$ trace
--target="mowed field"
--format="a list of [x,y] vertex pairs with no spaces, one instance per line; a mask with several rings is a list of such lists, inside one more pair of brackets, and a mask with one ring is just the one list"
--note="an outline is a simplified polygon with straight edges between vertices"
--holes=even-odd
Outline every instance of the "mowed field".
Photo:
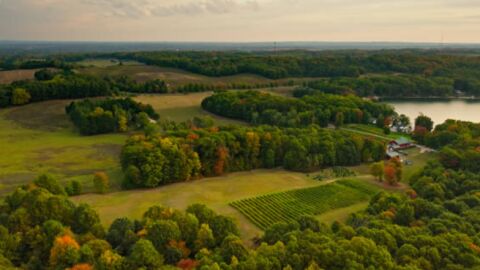
[[242,238],[248,239],[261,234],[261,230],[248,221],[242,214],[229,205],[229,202],[257,196],[262,194],[316,186],[323,183],[309,178],[305,174],[276,169],[278,170],[259,170],[248,172],[233,173],[225,176],[174,184],[154,189],[142,190],[136,190],[116,192],[104,195],[88,194],[72,198],[79,203],[87,203],[93,206],[99,213],[103,223],[108,225],[116,218],[126,216],[132,218],[139,218],[150,207],[154,205],[162,205],[178,209],[183,209],[194,203],[203,203],[218,212],[235,218],[242,232]]
[[121,147],[126,139],[126,135],[116,134],[111,134],[96,136],[81,136],[76,132],[65,114],[64,109],[68,101],[49,101],[0,110],[0,147],[2,155],[0,155],[0,196],[6,194],[17,186],[29,182],[40,173],[50,173],[65,181],[69,177],[85,176],[85,179],[90,179],[93,172],[100,170],[110,172],[118,171],[118,158]]
[[247,123],[222,117],[209,113],[201,108],[201,101],[212,94],[212,92],[202,92],[204,93],[180,94],[162,94],[140,95],[133,98],[137,101],[146,104],[150,104],[159,114],[162,119],[170,120],[180,122],[189,120],[196,116],[210,116],[215,120],[217,124],[221,125],[236,124],[244,125]]

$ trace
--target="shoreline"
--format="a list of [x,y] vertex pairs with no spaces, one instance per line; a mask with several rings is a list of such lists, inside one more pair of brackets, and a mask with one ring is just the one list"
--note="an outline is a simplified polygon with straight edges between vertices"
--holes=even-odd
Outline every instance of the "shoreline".
[[475,102],[480,101],[480,96],[467,97],[463,96],[449,96],[445,97],[437,96],[430,96],[428,97],[380,97],[379,96],[378,101],[382,102],[391,101],[430,101],[428,100],[435,101],[452,101],[456,100],[469,101],[473,101]]

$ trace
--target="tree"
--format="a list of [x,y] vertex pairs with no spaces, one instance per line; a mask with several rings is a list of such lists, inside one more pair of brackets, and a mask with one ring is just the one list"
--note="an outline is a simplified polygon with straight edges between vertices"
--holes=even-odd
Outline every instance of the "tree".
[[11,99],[11,103],[14,105],[23,105],[29,103],[30,99],[31,101],[31,96],[29,92],[26,90],[22,88],[17,88],[13,90]]
[[204,248],[210,249],[214,247],[215,247],[215,240],[212,231],[209,226],[208,224],[202,224],[199,230],[198,230],[195,242],[195,250],[198,251]]
[[381,182],[383,181],[384,171],[384,163],[383,161],[379,161],[379,162],[372,163],[370,166],[370,172],[377,180]]
[[48,69],[42,69],[35,72],[34,76],[36,80],[41,81],[46,81],[51,80],[55,77],[55,73],[52,71]]
[[399,157],[395,157],[397,158],[392,158],[389,162],[395,169],[395,176],[397,180],[397,182],[400,182],[402,180],[403,172],[403,164]]
[[343,125],[345,121],[345,117],[343,112],[337,112],[335,116],[335,126],[338,127],[342,126]]
[[56,178],[55,178],[51,175],[47,174],[43,174],[36,178],[33,183],[37,186],[45,189],[49,191],[50,193],[58,195],[66,195],[66,193],[64,189],[59,183]]
[[388,184],[393,185],[397,184],[398,182],[396,175],[396,171],[395,167],[390,164],[386,164],[388,165],[384,166],[384,177]]
[[108,192],[109,188],[109,179],[108,175],[104,172],[98,172],[94,174],[93,181],[94,186],[97,193],[104,194]]
[[72,236],[68,232],[61,236],[56,238],[53,246],[50,252],[49,262],[53,269],[63,269],[68,268],[72,266],[78,262],[79,258],[79,252],[80,246]]
[[147,227],[147,234],[146,238],[151,241],[154,246],[158,251],[163,253],[166,249],[168,243],[172,240],[180,240],[181,234],[180,230],[178,226],[174,221],[168,220],[160,220],[155,222]]
[[115,219],[108,230],[106,237],[107,240],[112,246],[114,248],[120,252],[120,254],[126,254],[132,245],[137,241],[138,237],[135,233],[135,228],[134,223],[127,218],[119,218]]
[[415,129],[419,126],[426,128],[428,132],[432,131],[433,127],[433,122],[431,118],[425,115],[421,114],[415,119]]
[[[96,234],[103,234],[103,229],[100,223],[100,219],[97,212],[88,204],[81,204],[74,210],[74,218],[75,222],[74,222],[72,227],[74,232],[82,234],[88,232],[92,232]],[[101,228],[101,232],[97,231]]]
[[150,241],[145,239],[141,239],[136,242],[132,249],[128,258],[128,263],[131,268],[129,269],[138,269],[142,268],[147,269],[158,269],[163,263],[164,259],[162,255],[158,252]]
[[65,188],[66,193],[70,196],[76,196],[81,194],[82,190],[82,186],[80,182],[76,180],[73,180],[68,182]]

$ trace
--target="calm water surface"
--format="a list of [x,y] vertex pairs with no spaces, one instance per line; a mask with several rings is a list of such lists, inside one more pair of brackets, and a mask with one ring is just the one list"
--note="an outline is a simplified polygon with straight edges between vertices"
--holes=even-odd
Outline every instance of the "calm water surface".
[[452,100],[385,100],[383,101],[392,105],[393,105],[398,113],[407,115],[413,123],[415,118],[421,113],[431,117],[435,124],[440,124],[449,119],[454,119],[475,122],[480,122],[480,100],[468,100],[454,99]]

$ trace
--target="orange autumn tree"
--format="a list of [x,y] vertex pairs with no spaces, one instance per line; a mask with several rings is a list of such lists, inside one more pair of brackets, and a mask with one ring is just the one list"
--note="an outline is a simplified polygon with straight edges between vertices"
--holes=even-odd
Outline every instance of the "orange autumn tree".
[[49,261],[52,268],[60,269],[64,269],[70,267],[74,265],[78,262],[79,258],[79,251],[80,247],[76,240],[73,237],[71,232],[67,231],[63,235],[56,238],[54,242],[53,246],[50,251],[50,256]]
[[75,265],[71,268],[68,269],[70,270],[93,270],[93,268],[90,264],[82,263],[84,264],[79,264]]
[[391,185],[395,185],[397,182],[396,173],[395,166],[394,168],[391,164],[387,164],[384,168],[384,177],[387,182]]
[[221,175],[224,173],[226,161],[228,157],[228,149],[226,148],[227,147],[221,146],[217,148],[217,153],[216,151],[217,156],[217,160],[214,166],[214,171],[216,175]]

